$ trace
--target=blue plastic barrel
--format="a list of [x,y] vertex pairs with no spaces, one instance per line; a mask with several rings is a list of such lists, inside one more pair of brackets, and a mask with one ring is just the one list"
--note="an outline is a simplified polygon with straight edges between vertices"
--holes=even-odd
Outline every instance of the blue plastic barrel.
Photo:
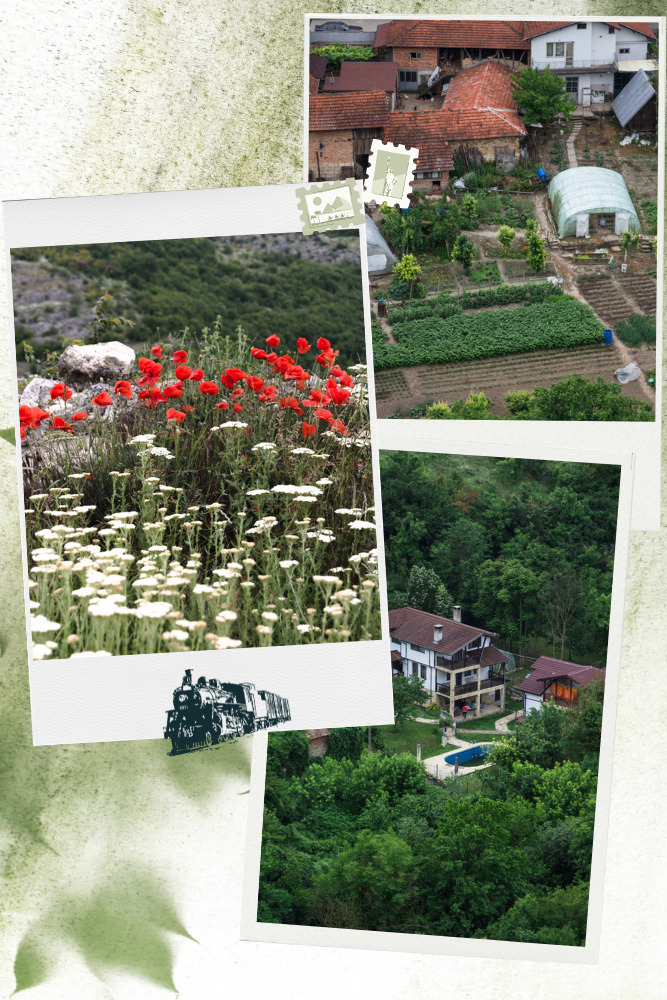
[[543,168],[541,168],[541,167],[537,169],[537,175],[540,180],[545,180],[547,177],[547,175]]
[[607,345],[611,345],[613,340],[613,334],[611,329],[605,329],[603,332],[605,344]]

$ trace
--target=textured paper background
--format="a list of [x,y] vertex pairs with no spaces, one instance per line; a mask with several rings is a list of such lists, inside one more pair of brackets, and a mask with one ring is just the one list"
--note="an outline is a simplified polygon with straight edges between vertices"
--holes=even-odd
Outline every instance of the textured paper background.
[[[3,653],[0,663],[0,844],[4,854],[0,903],[0,998],[15,988],[13,965],[20,946],[19,971],[42,972],[43,983],[27,995],[39,1000],[165,997],[170,994],[140,977],[149,970],[166,982],[165,969],[185,1000],[228,995],[337,999],[343,994],[369,998],[453,997],[467,1000],[661,1000],[665,995],[665,748],[661,680],[666,668],[667,532],[633,534],[627,596],[600,961],[595,967],[350,951],[238,942],[250,744],[245,741],[215,753],[168,759],[161,742],[32,749],[31,744],[13,448],[0,439],[0,483],[3,571],[0,577]],[[0,191],[3,198],[45,197],[266,183],[295,183],[301,181],[303,20],[306,4],[261,0],[247,6],[232,0],[104,0],[5,0],[0,15],[1,132]],[[571,9],[542,2],[469,4],[416,3],[404,0],[400,14],[483,13],[500,18],[572,16]],[[10,341],[4,275],[0,275],[0,428],[11,424]],[[579,6],[576,16],[659,16],[664,8],[653,0],[642,7],[614,3]],[[327,10],[374,14],[386,5],[330,2]],[[132,914],[148,914],[142,922],[145,963],[136,955]],[[114,943],[121,960],[105,986],[92,970],[103,974]],[[146,880],[163,892],[162,906],[146,911]],[[88,901],[92,918],[83,924],[74,919]],[[35,962],[36,945],[47,942],[42,963]]]

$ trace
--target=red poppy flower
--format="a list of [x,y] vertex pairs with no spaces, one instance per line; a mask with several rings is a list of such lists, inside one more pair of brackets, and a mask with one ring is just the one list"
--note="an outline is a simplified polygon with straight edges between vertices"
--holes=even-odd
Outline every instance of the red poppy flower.
[[73,429],[71,425],[67,423],[63,418],[57,416],[53,418],[51,426],[54,429],[60,429],[68,431],[72,431]]
[[23,425],[21,425],[20,428],[20,438],[25,440],[26,436],[26,432]]
[[163,357],[161,345],[156,345],[151,348],[151,352],[155,358],[160,359]]
[[203,369],[198,368],[191,371],[190,379],[194,381],[200,381],[203,379],[204,375]]
[[264,350],[255,348],[254,347],[250,349],[251,355],[255,358],[260,360],[264,360],[268,357]]
[[103,407],[113,405],[113,402],[108,392],[105,391],[100,393],[92,399],[92,403],[98,406]]
[[263,379],[255,376],[246,376],[246,382],[249,388],[258,393],[263,389],[264,383]]
[[225,400],[224,400],[220,402],[216,404],[215,403],[216,408],[221,408],[219,409],[225,410],[229,408],[229,403]]
[[187,360],[187,352],[184,350],[177,350],[173,355],[173,360],[175,365],[184,364]]
[[129,381],[125,380],[120,380],[116,382],[114,393],[119,394],[127,398],[132,398],[132,387]]
[[203,393],[203,394],[214,395],[218,394],[219,390],[217,384],[211,381],[202,381],[199,385],[199,391]]
[[230,378],[233,382],[237,382],[247,378],[247,373],[239,368],[230,368],[225,370],[224,375]]
[[55,384],[50,391],[50,395],[52,400],[62,397],[67,400],[71,398],[73,392],[63,384],[65,383],[60,382]]
[[330,424],[330,428],[333,430],[338,430],[344,436],[347,432],[347,428],[344,424],[340,419],[333,419]]
[[231,394],[231,399],[236,399],[245,395],[245,390],[240,387],[236,387]]
[[80,411],[73,415],[73,420],[79,421],[87,419],[88,417],[87,413]]
[[331,349],[331,345],[329,341],[325,338],[319,338],[317,342],[317,346],[318,350],[323,351],[327,351]]
[[316,410],[314,415],[322,419],[329,421],[334,419],[332,413],[327,409],[321,407]]
[[273,334],[266,338],[266,342],[269,347],[273,348],[278,346],[280,342],[280,338]]
[[173,408],[169,408],[166,412],[166,416],[167,420],[174,420],[180,424],[185,418],[185,413],[179,410]]
[[151,387],[151,388],[143,390],[139,393],[139,398],[145,401],[142,405],[154,408],[159,403],[167,401],[159,388]]
[[275,386],[265,386],[263,390],[258,397],[259,401],[276,401],[277,397],[277,391]]
[[142,371],[145,376],[149,378],[156,378],[162,373],[162,366],[160,363],[149,358],[139,358],[137,363],[140,371]]
[[159,382],[159,377],[154,377],[142,376],[137,382],[137,387],[152,386]]
[[306,438],[314,436],[316,432],[316,426],[308,423],[304,421],[302,425],[302,437]]
[[335,357],[338,353],[337,351],[335,352],[330,349],[325,349],[321,354],[316,357],[316,359],[322,367],[331,367],[334,363]]
[[163,394],[166,398],[179,398],[183,395],[182,388],[177,385],[172,385],[164,387]]
[[180,365],[176,367],[175,372],[176,377],[180,380],[188,380],[192,374],[192,370],[188,367],[184,365]]
[[300,337],[302,338],[298,338],[296,344],[298,353],[303,354],[310,350],[311,346],[304,337]]
[[238,413],[242,412],[243,407],[242,406],[240,402],[236,402],[233,407],[233,411]]
[[347,373],[343,371],[339,379],[339,385],[346,387],[352,387],[354,384],[354,378]]
[[298,401],[295,397],[291,396],[292,397],[285,397],[281,398],[280,402],[281,408],[291,408],[300,416],[303,412]]
[[340,405],[346,402],[351,394],[349,389],[339,387],[333,379],[329,379],[327,383],[327,389],[332,401],[335,405]]
[[39,407],[30,407],[26,405],[21,405],[19,409],[20,422],[22,426],[29,426],[34,428],[39,426],[43,420],[49,418],[50,414]]
[[183,410],[187,413],[191,413],[195,411],[195,406],[191,405],[183,404]]
[[277,360],[277,356],[275,352],[271,352],[270,354],[267,354],[265,360],[269,363],[273,363]]

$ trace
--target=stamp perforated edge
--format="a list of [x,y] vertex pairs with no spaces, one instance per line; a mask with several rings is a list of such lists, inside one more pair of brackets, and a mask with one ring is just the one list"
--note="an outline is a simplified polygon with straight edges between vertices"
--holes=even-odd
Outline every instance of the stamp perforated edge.
[[371,185],[374,180],[377,160],[377,153],[381,151],[392,152],[409,155],[410,161],[402,194],[400,198],[392,197],[383,197],[381,203],[385,203],[391,206],[398,206],[404,208],[409,207],[409,196],[414,178],[415,165],[419,155],[419,149],[415,147],[407,147],[401,144],[386,143],[379,139],[372,140],[367,176],[364,185],[364,193],[368,201],[374,200],[380,203],[376,194],[371,191]]
[[[360,192],[354,179],[349,178],[344,180],[329,182],[315,182],[296,188],[295,193],[302,222],[302,232],[306,235],[327,230],[348,228],[361,226],[365,224],[365,212]],[[312,223],[306,200],[306,195],[321,191],[334,191],[343,189],[348,191],[353,212],[352,216],[320,223]]]

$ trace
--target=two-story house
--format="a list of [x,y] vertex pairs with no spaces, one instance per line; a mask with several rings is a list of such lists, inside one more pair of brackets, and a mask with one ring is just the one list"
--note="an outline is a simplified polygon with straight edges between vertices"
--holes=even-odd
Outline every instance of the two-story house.
[[461,607],[455,606],[452,620],[407,607],[389,611],[392,671],[396,673],[419,676],[425,689],[438,704],[453,717],[460,713],[464,703],[468,706],[470,717],[480,716],[486,708],[501,710],[505,708],[505,666],[510,657],[491,644],[497,633],[461,623]]
[[562,707],[571,707],[576,704],[581,689],[594,681],[604,681],[605,670],[586,665],[582,665],[545,656],[541,656],[533,663],[530,674],[516,687],[524,696],[524,714],[534,710],[540,710],[545,702],[551,702]]
[[567,21],[526,21],[523,34],[530,43],[531,66],[538,69],[548,68],[564,77],[566,89],[574,102],[585,106],[603,101],[608,94],[610,99],[623,88],[636,70],[625,71],[623,65],[647,60],[648,43],[656,37],[649,24],[641,22]]

